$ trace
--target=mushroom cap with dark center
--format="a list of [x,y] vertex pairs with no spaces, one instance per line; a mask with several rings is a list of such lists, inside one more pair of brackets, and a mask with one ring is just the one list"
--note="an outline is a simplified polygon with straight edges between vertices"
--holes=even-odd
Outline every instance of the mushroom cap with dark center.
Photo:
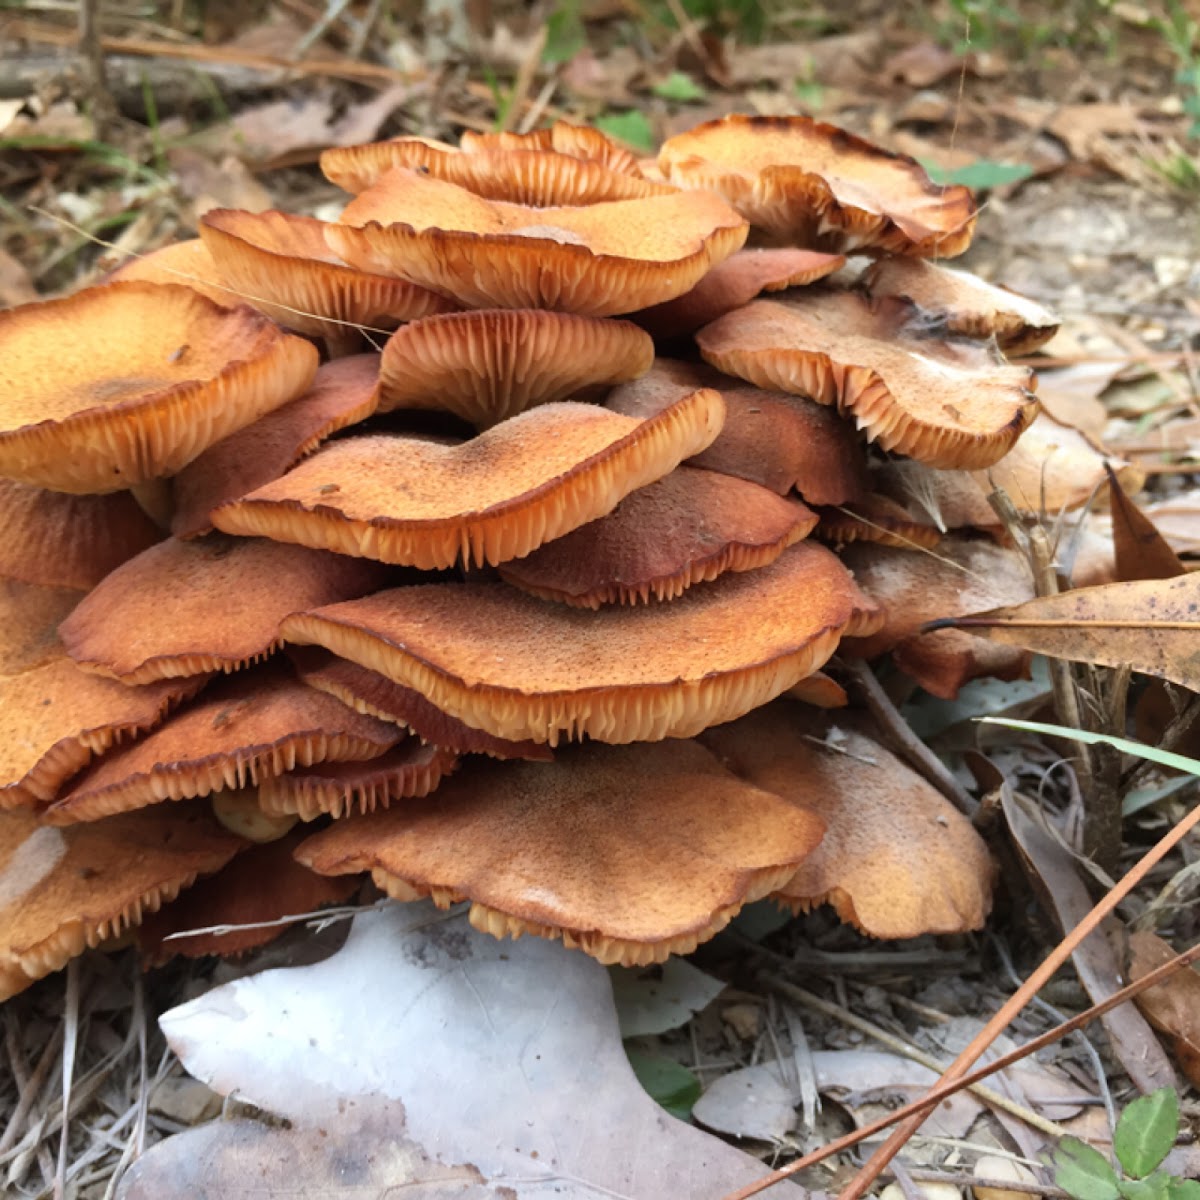
[[128,492],[115,492],[99,496],[71,495],[0,479],[0,577],[48,586],[87,590],[99,583],[112,569],[161,540],[164,534]]
[[776,796],[736,779],[696,742],[675,740],[651,745],[571,747],[555,763],[468,764],[433,797],[334,825],[306,841],[296,853],[300,861],[325,874],[370,870],[377,884],[401,900],[428,895],[441,905],[469,898],[472,925],[496,936],[530,933],[561,939],[603,961],[639,965],[662,961],[671,953],[687,953],[721,929],[744,904],[780,886],[821,840],[821,821]]
[[49,824],[67,825],[170,800],[201,796],[320,761],[365,760],[387,752],[404,734],[394,725],[358,714],[332,697],[308,687],[277,666],[268,666],[220,680],[198,699],[139,741],[112,751],[92,765],[44,815]]
[[184,286],[126,283],[88,289],[63,299],[34,303],[0,313],[0,475],[26,483],[76,493],[120,491],[151,479],[174,474],[214,442],[294,398],[309,386],[317,366],[317,351],[309,341],[284,333],[260,314],[244,306],[226,309]]
[[927,783],[869,736],[856,720],[839,713],[832,721],[788,702],[778,702],[729,724],[706,731],[700,739],[732,773],[820,815],[827,828],[822,842],[774,897],[801,911],[829,902],[842,920],[875,938],[900,938],[965,932],[981,928],[990,910],[993,869],[987,848],[969,821]]
[[423,797],[434,791],[445,777],[451,774],[458,764],[457,754],[438,746],[424,743],[414,737],[405,740],[381,756],[366,762],[323,763],[263,779],[259,789],[259,805],[270,815],[296,814],[304,821],[313,821],[325,815],[340,818],[388,808],[394,801]]
[[670,472],[679,462],[707,446],[719,432],[725,411],[718,393],[700,389],[650,420],[638,421],[592,405],[572,403],[544,405],[517,416],[464,443],[448,445],[422,437],[379,435],[348,439],[331,444],[279,480],[213,512],[214,525],[230,533],[262,536],[427,569],[505,562],[612,510],[627,494]]
[[88,594],[60,626],[60,635],[70,656],[87,669],[132,684],[219,670],[232,671],[272,654],[280,645],[279,622],[290,612],[367,594],[384,585],[387,572],[374,562],[260,539],[234,539],[218,535],[188,543],[170,538],[123,564]]
[[794,488],[809,505],[843,504],[867,494],[867,470],[864,449],[852,423],[827,406],[785,392],[764,390],[704,365],[659,358],[644,377],[613,389],[604,403],[607,409],[647,420],[700,386],[719,390],[726,405],[726,419],[716,439],[706,450],[688,460],[689,464],[755,482],[783,496]]
[[631,323],[541,310],[498,310],[492,309],[429,318],[400,328],[386,343],[380,366],[378,410],[383,413],[397,408],[447,409],[480,428],[487,428],[537,405],[569,399],[583,386],[620,384],[644,374],[654,361],[654,345],[649,335]]
[[206,213],[200,223],[200,235],[227,283],[243,294],[244,300],[281,325],[312,336],[339,337],[351,326],[392,329],[397,323],[452,310],[456,305],[439,295],[394,276],[361,272],[339,261],[330,251],[324,236],[326,223],[310,217],[276,211],[254,213],[229,209],[213,209]]
[[398,724],[413,733],[423,741],[460,754],[483,754],[499,759],[518,758],[549,762],[554,757],[548,746],[528,740],[514,741],[499,738],[463,723],[440,710],[416,690],[398,684],[378,672],[338,657],[318,646],[291,646],[285,651],[298,676],[309,686],[328,693],[361,713]]
[[630,604],[672,600],[694,584],[710,581],[729,571],[752,571],[773,562],[788,546],[805,537],[816,524],[816,515],[799,501],[787,500],[751,482],[683,465],[665,477],[628,495],[611,513],[500,567],[501,578],[531,594],[577,607],[594,608],[610,603]]
[[310,388],[297,398],[211,446],[174,478],[172,486],[175,508],[171,529],[176,537],[189,538],[212,531],[209,515],[216,507],[239,498],[276,479],[338,431],[368,418],[375,410],[380,357],[378,353],[346,356],[320,366]]
[[340,258],[364,271],[392,274],[451,297],[466,307],[545,308],[597,316],[624,314],[686,293],[711,267],[742,247],[749,227],[726,203],[710,192],[689,192],[573,207],[537,208],[484,199],[454,185],[397,167],[348,205],[339,222],[326,227],[326,241]]
[[713,366],[764,387],[779,387],[851,413],[861,429],[883,448],[944,468],[987,468],[1008,453],[1038,411],[1037,401],[1028,389],[1034,381],[1029,369],[1004,364],[994,349],[985,343],[934,339],[922,331],[919,312],[908,302],[892,298],[872,302],[856,292],[810,289],[780,299],[755,301],[709,325],[696,336],[702,354]]
[[21,812],[0,813],[0,1001],[65,965],[71,958],[119,933],[191,885],[198,876],[220,870],[246,843],[222,828],[203,805],[173,806],[171,811],[147,810],[64,830],[40,826],[32,813]]
[[737,114],[704,123],[665,141],[657,160],[664,177],[680,186],[713,189],[726,197],[753,225],[780,242],[830,251],[856,250],[907,255],[949,257],[962,253],[969,245],[976,221],[976,206],[968,188],[934,184],[923,167],[910,157],[891,153],[837,127],[804,116],[760,117]]
[[843,634],[873,632],[882,619],[832,552],[802,541],[760,571],[728,575],[669,604],[605,608],[595,612],[546,603],[503,584],[432,584],[392,590],[364,599],[286,618],[283,632],[290,643],[317,644],[421,692],[443,711],[499,737],[557,743],[563,735],[617,743],[687,736],[757,707],[825,664]]

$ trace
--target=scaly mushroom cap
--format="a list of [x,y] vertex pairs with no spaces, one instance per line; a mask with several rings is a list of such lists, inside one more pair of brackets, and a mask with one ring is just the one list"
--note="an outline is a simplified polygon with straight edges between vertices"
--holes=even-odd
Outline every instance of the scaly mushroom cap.
[[459,142],[462,152],[469,154],[497,151],[507,152],[527,150],[551,151],[578,159],[596,162],[620,173],[640,178],[642,174],[636,157],[621,144],[594,127],[558,121],[551,126],[521,134],[503,131],[484,133],[464,131]]
[[788,546],[805,537],[816,526],[817,516],[798,501],[784,499],[757,484],[683,465],[660,480],[630,494],[609,514],[500,567],[501,578],[538,597],[578,607],[596,608],[609,603],[632,604],[674,599],[694,584],[715,579],[727,571],[752,571],[773,562]]
[[290,643],[317,644],[418,690],[448,714],[502,738],[557,743],[563,734],[617,743],[688,736],[757,707],[824,665],[844,633],[866,634],[879,628],[880,614],[858,590],[838,559],[826,549],[800,541],[769,566],[753,573],[733,574],[664,605],[607,608],[594,612],[546,603],[502,584],[429,584],[383,592],[364,599],[286,618],[283,634]]
[[53,587],[89,590],[119,565],[162,539],[163,533],[129,493],[116,492],[101,496],[74,496],[0,479],[0,577]]
[[706,192],[691,192],[575,207],[537,208],[484,199],[452,184],[397,167],[348,205],[339,223],[326,227],[326,241],[339,257],[362,270],[392,274],[451,297],[466,307],[545,308],[597,316],[626,313],[673,298],[689,290],[710,268],[743,246],[749,226],[716,195]]
[[658,340],[689,335],[723,315],[748,303],[762,292],[774,292],[810,284],[832,274],[845,265],[845,257],[796,248],[744,248],[713,268],[688,292],[677,298],[632,314],[632,319]]
[[193,703],[143,739],[112,751],[89,768],[44,816],[48,824],[63,825],[87,821],[160,802],[208,794],[321,761],[361,760],[376,757],[391,748],[403,735],[396,726],[357,713],[330,696],[305,686],[284,670],[269,666],[220,681]]
[[[238,956],[271,942],[293,927],[281,918],[302,915],[348,900],[357,889],[361,880],[351,875],[335,878],[318,875],[297,863],[293,853],[307,832],[298,829],[293,835],[245,850],[218,874],[200,881],[178,898],[143,920],[137,931],[137,943],[145,966],[160,966],[177,954],[192,959],[211,955]],[[218,927],[233,927],[226,932],[188,933]]]
[[157,725],[175,705],[198,692],[205,678],[161,682],[137,689],[87,674],[61,652],[57,658],[18,674],[0,676],[0,809],[32,805],[53,800],[64,783],[109,747]]
[[995,337],[998,344],[1009,356],[1029,354],[1048,342],[1059,328],[1060,319],[1041,305],[1004,287],[989,283],[971,273],[947,268],[918,259],[888,258],[874,263],[863,275],[862,283],[872,296],[899,296],[913,301],[919,308],[941,320],[949,331],[979,338]]
[[341,263],[330,251],[324,236],[326,223],[310,217],[275,211],[258,213],[216,208],[203,215],[199,233],[226,281],[244,295],[242,299],[281,325],[312,336],[342,338],[350,325],[392,329],[400,322],[454,310],[455,304],[427,290],[393,276],[364,273]]
[[268,815],[297,814],[302,821],[313,821],[324,815],[339,818],[388,808],[394,800],[417,798],[428,795],[457,767],[458,757],[452,751],[422,742],[414,737],[405,740],[383,755],[367,762],[324,763],[264,779],[259,789],[259,804]]
[[143,282],[157,284],[175,284],[189,287],[221,306],[232,307],[245,302],[225,281],[216,263],[202,239],[198,237],[174,243],[140,256],[130,258],[106,277],[105,283]]
[[602,163],[544,149],[508,149],[488,148],[467,152],[412,136],[372,144],[332,148],[321,153],[320,168],[330,181],[356,195],[376,184],[385,173],[396,167],[408,168],[457,185],[481,197],[537,207],[575,206],[674,193],[679,189],[607,167]]
[[513,741],[497,738],[447,715],[414,689],[402,686],[373,670],[339,658],[317,646],[292,646],[285,651],[298,675],[306,684],[332,695],[358,712],[395,723],[409,730],[423,741],[459,754],[484,754],[499,759],[519,758],[540,761],[552,761],[553,755],[549,748],[529,740]]
[[967,187],[935,185],[916,160],[886,151],[839,128],[804,116],[764,117],[733,115],[702,124],[667,140],[660,149],[658,163],[666,179],[681,186],[717,190],[754,225],[778,241],[832,251],[852,250],[921,256],[954,257],[969,246],[976,219],[976,205]]
[[337,431],[371,417],[375,409],[380,357],[378,353],[347,356],[320,366],[310,388],[303,395],[213,445],[175,476],[172,487],[175,504],[172,531],[176,537],[191,538],[212,530],[209,514],[219,505],[233,501],[278,478]]
[[891,650],[896,664],[928,691],[941,698],[953,699],[963,684],[982,675],[1012,680],[1025,674],[1029,657],[1020,649],[995,643],[957,629],[920,634],[922,624],[942,617],[959,616],[1032,599],[1034,592],[1026,563],[1018,552],[988,542],[946,537],[933,554],[862,543],[847,547],[842,557],[864,591],[883,606],[887,618],[875,634],[843,641],[842,653],[870,659]]
[[53,661],[61,655],[62,648],[58,635],[58,625],[86,594],[79,590],[31,584],[0,577],[0,675],[15,675]]
[[172,538],[150,548],[112,573],[81,602],[59,627],[68,654],[87,670],[131,684],[214,671],[233,671],[272,654],[279,647],[279,622],[290,612],[362,596],[383,586],[387,573],[373,562],[257,539],[234,539],[218,536],[185,543]]
[[819,815],[827,826],[823,841],[774,897],[799,912],[829,902],[841,920],[876,938],[900,938],[965,932],[981,928],[991,908],[992,863],[985,845],[969,821],[934,789],[843,714],[830,720],[783,701],[703,734],[701,740],[733,774]]
[[0,313],[0,475],[38,486],[75,493],[112,492],[176,472],[214,442],[292,399],[309,385],[318,364],[313,344],[285,333],[248,307],[224,309],[188,287],[126,282],[88,289],[66,298],[29,304]]
[[784,392],[762,390],[706,366],[659,358],[643,378],[615,388],[604,401],[607,409],[646,420],[701,386],[719,390],[726,404],[726,420],[712,446],[689,460],[690,465],[755,482],[783,496],[794,488],[811,505],[843,504],[866,495],[867,471],[864,451],[853,424],[828,407]]
[[932,549],[940,542],[942,534],[936,526],[920,515],[911,512],[896,501],[884,495],[873,493],[842,507],[821,508],[816,536],[836,547],[859,541],[911,549]]
[[505,422],[464,443],[447,445],[421,437],[381,435],[348,439],[330,445],[279,480],[213,512],[213,524],[226,532],[272,538],[427,569],[508,561],[611,511],[627,494],[670,472],[679,462],[709,445],[720,429],[725,410],[718,393],[700,389],[649,421],[637,421],[588,404],[564,403],[541,406]]
[[470,898],[472,925],[495,936],[530,934],[558,938],[609,964],[642,965],[665,960],[670,953],[687,953],[725,926],[744,904],[780,887],[821,840],[821,821],[776,796],[736,779],[696,742],[672,741],[651,745],[571,747],[554,764],[469,764],[432,798],[335,825],[304,842],[296,856],[321,874],[370,870],[377,884],[399,900],[429,895],[441,906]]
[[648,371],[654,359],[654,345],[648,334],[629,322],[537,310],[483,310],[431,318],[403,327],[388,340],[381,358],[378,411],[413,408],[449,410],[479,428],[487,428],[535,406],[570,399],[578,389],[591,385],[613,385],[634,379]]
[[882,447],[938,467],[985,468],[1007,454],[1037,413],[1037,402],[1028,389],[1034,378],[1028,369],[1004,364],[993,348],[984,343],[940,340],[924,335],[918,310],[904,300],[888,299],[873,303],[858,293],[814,289],[779,300],[758,300],[719,319],[696,335],[703,357],[718,369],[766,387],[780,387],[852,414],[860,428]]
[[200,876],[221,869],[245,843],[220,827],[204,806],[185,806],[168,812],[149,810],[65,830],[41,827],[32,813],[0,813],[0,1002],[66,964],[73,957],[134,925]]

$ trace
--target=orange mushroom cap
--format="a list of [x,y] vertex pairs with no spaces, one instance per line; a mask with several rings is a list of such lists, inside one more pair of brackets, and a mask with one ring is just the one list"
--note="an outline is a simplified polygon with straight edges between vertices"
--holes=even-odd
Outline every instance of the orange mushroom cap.
[[162,539],[163,533],[129,493],[117,492],[99,496],[74,496],[0,479],[0,576],[46,586],[86,590],[96,585],[114,568]]
[[217,871],[246,843],[221,828],[204,807],[188,805],[167,812],[148,810],[65,830],[42,827],[32,813],[0,813],[0,1001],[11,997],[84,951],[116,935],[188,887],[200,875]]
[[231,307],[244,302],[226,283],[222,274],[202,239],[198,237],[167,245],[143,255],[130,258],[108,275],[104,283],[139,282],[182,285],[193,289],[219,305]]
[[970,822],[933,788],[865,732],[860,723],[841,714],[831,719],[780,701],[734,722],[705,732],[700,740],[736,775],[819,815],[827,827],[823,841],[773,897],[799,912],[829,902],[841,920],[876,938],[900,938],[965,932],[981,928],[990,910],[994,871],[986,846]]
[[326,240],[337,255],[362,270],[393,274],[439,292],[468,307],[546,308],[604,317],[629,312],[684,294],[713,266],[740,248],[749,228],[717,195],[705,192],[680,193],[574,207],[537,208],[483,199],[457,186],[397,167],[348,205],[339,223],[326,227]]
[[200,223],[200,235],[226,281],[250,304],[281,325],[312,336],[340,339],[347,333],[347,325],[391,329],[400,322],[454,310],[454,303],[424,288],[389,275],[371,274],[356,270],[339,261],[330,251],[324,235],[326,223],[310,217],[275,211],[256,213],[227,209],[214,209],[205,214]]
[[782,885],[821,838],[821,823],[812,815],[734,777],[696,742],[677,740],[650,745],[572,747],[553,763],[469,764],[432,798],[334,825],[300,845],[297,858],[322,874],[370,870],[377,884],[399,900],[428,895],[441,905],[470,898],[472,925],[495,936],[531,934],[557,938],[605,962],[639,965],[662,961],[671,953],[687,953],[725,926],[744,904]]
[[817,516],[798,501],[784,499],[763,487],[728,476],[683,465],[665,477],[628,495],[613,512],[500,567],[502,579],[540,598],[593,609],[609,603],[633,604],[674,599],[694,584],[715,579],[727,571],[752,571],[773,562],[788,546],[805,537],[816,526]]
[[605,400],[607,409],[647,420],[700,386],[718,390],[726,403],[726,418],[720,434],[706,450],[688,460],[690,465],[745,479],[783,495],[794,489],[811,505],[843,504],[866,495],[867,470],[864,450],[852,424],[830,408],[785,392],[766,391],[705,366],[659,358],[642,378],[615,388]]
[[220,670],[233,671],[270,655],[279,645],[279,621],[290,612],[364,595],[383,586],[387,573],[376,563],[259,539],[245,540],[217,536],[198,541],[166,540],[125,563],[89,593],[60,626],[60,635],[69,655],[88,670],[132,684]]
[[595,161],[615,171],[638,177],[642,175],[637,159],[625,146],[592,126],[558,121],[547,127],[523,133],[513,133],[505,131],[481,133],[467,130],[461,135],[460,146],[463,152],[470,154],[493,151],[547,150],[584,160]]
[[48,823],[58,825],[87,821],[164,801],[205,795],[320,761],[359,760],[376,757],[392,747],[403,735],[396,726],[358,714],[332,697],[305,686],[280,667],[269,666],[221,680],[197,700],[143,739],[112,751],[91,766],[43,816]]
[[878,628],[881,617],[832,553],[802,541],[760,571],[730,575],[665,605],[607,608],[595,612],[547,604],[505,585],[444,583],[404,588],[286,618],[283,634],[290,643],[317,644],[418,691],[448,714],[502,738],[557,743],[562,734],[616,743],[687,736],[758,706],[824,665],[843,633],[868,633]]
[[644,374],[655,359],[652,339],[630,322],[537,310],[483,310],[425,319],[401,328],[388,341],[381,356],[378,411],[408,408],[449,410],[478,427],[487,428],[535,406],[565,400],[585,386],[620,384]]
[[852,414],[861,429],[884,449],[905,454],[937,467],[983,468],[994,464],[1008,452],[1037,413],[1030,370],[1002,363],[995,351],[983,343],[939,340],[925,335],[917,309],[896,298],[873,303],[858,293],[812,289],[778,300],[758,300],[719,319],[696,335],[702,356],[714,366],[763,386],[783,388]]
[[805,116],[760,117],[735,114],[697,126],[664,142],[657,161],[666,179],[681,186],[717,190],[754,225],[778,241],[832,251],[858,250],[942,258],[961,254],[971,242],[977,210],[969,189],[959,185],[938,186],[913,158],[888,152],[839,128]]
[[800,681],[785,692],[784,696],[821,709],[845,708],[849,703],[849,697],[841,685],[823,672],[817,672],[811,676]]
[[350,355],[319,367],[311,386],[304,394],[209,447],[172,480],[175,509],[171,530],[177,538],[190,538],[212,530],[209,514],[220,505],[233,501],[276,479],[338,431],[368,418],[375,411],[380,354]]
[[513,741],[495,737],[449,716],[412,688],[403,687],[377,672],[340,658],[317,646],[290,646],[287,655],[298,675],[307,685],[328,693],[361,713],[395,723],[411,731],[423,741],[460,754],[484,754],[499,759],[518,758],[550,762],[554,756],[548,747],[529,740]]
[[59,624],[82,598],[84,593],[80,590],[31,584],[0,577],[0,675],[13,675],[47,664],[63,653],[57,630]]
[[870,542],[910,549],[933,549],[941,539],[941,531],[921,514],[911,512],[899,503],[885,495],[872,493],[845,506],[821,509],[815,536],[835,546],[843,546],[856,541]]
[[279,480],[213,512],[214,525],[227,532],[268,537],[426,569],[446,568],[458,562],[493,565],[528,553],[536,547],[612,510],[625,495],[670,472],[680,461],[709,445],[720,429],[725,409],[717,393],[700,389],[649,421],[636,421],[591,405],[567,403],[540,406],[503,423],[467,442],[449,446],[420,437],[372,436],[334,442]]
[[212,443],[292,399],[309,385],[317,366],[317,350],[305,340],[286,334],[249,308],[224,309],[186,286],[124,283],[88,289],[66,298],[25,305],[0,314],[0,474],[26,483],[74,493],[118,491],[178,471]]

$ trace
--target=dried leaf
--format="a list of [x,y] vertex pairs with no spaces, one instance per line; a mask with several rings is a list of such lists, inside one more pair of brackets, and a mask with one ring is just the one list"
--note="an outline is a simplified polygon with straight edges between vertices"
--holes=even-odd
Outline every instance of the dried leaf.
[[[1184,968],[1163,982],[1148,989],[1136,998],[1137,1006],[1156,1029],[1170,1037],[1178,1065],[1194,1086],[1200,1087],[1200,972],[1193,968]],[[1146,930],[1132,934],[1129,942],[1131,954],[1128,975],[1131,981],[1136,981],[1175,956],[1175,952],[1167,942]]]
[[1114,549],[1117,579],[1123,582],[1174,578],[1186,574],[1186,569],[1175,552],[1153,523],[1130,498],[1117,480],[1111,468],[1106,464],[1110,486],[1110,500],[1112,511]]

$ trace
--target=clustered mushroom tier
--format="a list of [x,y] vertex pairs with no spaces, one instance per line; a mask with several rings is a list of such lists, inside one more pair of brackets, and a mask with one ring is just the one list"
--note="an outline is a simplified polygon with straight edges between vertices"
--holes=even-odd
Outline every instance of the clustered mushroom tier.
[[[267,920],[351,896],[366,873],[393,898],[471,903],[471,922],[492,933],[554,936],[607,962],[653,963],[713,936],[746,902],[770,895],[799,910],[823,902],[870,935],[893,937],[976,928],[989,910],[988,854],[966,821],[876,742],[862,717],[824,712],[846,698],[820,670],[835,652],[886,653],[942,695],[981,670],[1014,670],[942,641],[922,655],[915,624],[961,602],[962,570],[992,587],[1017,560],[993,537],[983,478],[1013,465],[1036,412],[1029,370],[1006,363],[1001,348],[1029,351],[1053,333],[1054,320],[1028,301],[928,261],[966,248],[976,215],[965,189],[934,186],[918,166],[818,122],[731,117],[669,140],[655,162],[640,162],[596,130],[564,124],[529,135],[465,135],[459,148],[414,137],[326,153],[322,168],[354,197],[334,224],[280,212],[211,211],[199,236],[122,267],[106,285],[1,313],[0,764],[0,998],[134,924],[147,959],[248,949],[270,933],[164,938],[192,928]],[[937,489],[947,536],[912,500]]]

